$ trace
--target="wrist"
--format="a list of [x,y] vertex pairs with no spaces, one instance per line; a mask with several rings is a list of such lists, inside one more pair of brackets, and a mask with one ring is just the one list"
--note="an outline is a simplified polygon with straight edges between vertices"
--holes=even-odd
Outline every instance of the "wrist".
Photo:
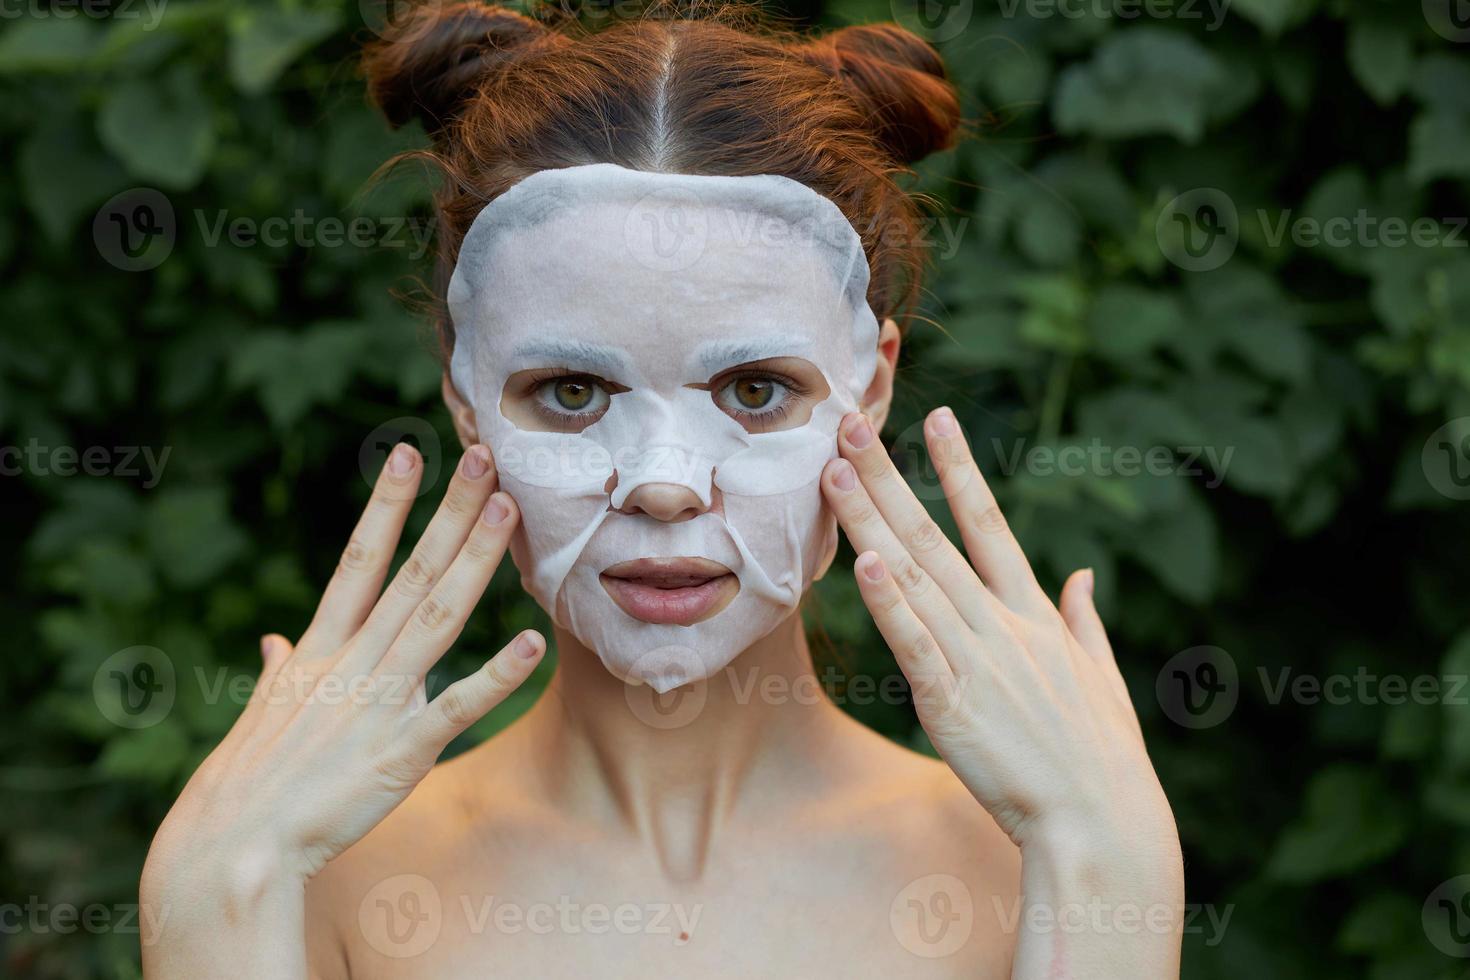
[[1108,827],[1103,821],[1040,819],[1028,823],[1021,844],[1023,873],[1029,884],[1052,890],[1074,891],[1080,888],[1099,894],[1124,894],[1150,900],[1183,902],[1183,860],[1177,832],[1172,820],[1135,821],[1120,827]]

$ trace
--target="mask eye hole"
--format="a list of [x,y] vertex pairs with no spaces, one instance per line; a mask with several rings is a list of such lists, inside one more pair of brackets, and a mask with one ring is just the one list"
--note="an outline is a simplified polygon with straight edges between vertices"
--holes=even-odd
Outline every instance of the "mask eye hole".
[[535,369],[516,373],[507,380],[502,398],[501,409],[506,418],[522,429],[530,431],[578,432],[593,424],[609,409],[611,396],[629,389],[595,375],[563,369]]
[[778,357],[745,364],[728,370],[717,376],[707,385],[695,386],[708,389],[716,406],[752,433],[770,432],[798,427],[809,420],[812,408],[828,397],[830,390],[822,373],[810,361],[796,357]]

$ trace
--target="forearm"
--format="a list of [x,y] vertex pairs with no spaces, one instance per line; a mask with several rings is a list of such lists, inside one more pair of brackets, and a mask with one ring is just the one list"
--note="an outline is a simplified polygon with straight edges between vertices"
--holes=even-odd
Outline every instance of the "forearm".
[[146,980],[194,980],[203,976],[216,980],[255,980],[262,977],[284,980],[307,980],[304,880],[279,872],[272,860],[235,862],[226,867],[159,865],[151,859],[140,889],[143,969]]
[[1084,831],[1038,834],[1022,847],[1022,896],[1012,980],[1174,980],[1178,978],[1184,904],[1182,860],[1172,824],[1148,833],[1140,829],[1125,839],[1109,841]]

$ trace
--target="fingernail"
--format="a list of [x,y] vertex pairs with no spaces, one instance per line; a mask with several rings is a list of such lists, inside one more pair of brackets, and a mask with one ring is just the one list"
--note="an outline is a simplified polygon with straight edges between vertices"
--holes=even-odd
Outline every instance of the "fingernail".
[[1094,596],[1095,578],[1093,569],[1089,568],[1083,570],[1083,579],[1082,584],[1086,594],[1090,597]]
[[509,514],[509,508],[502,498],[502,494],[496,493],[490,497],[485,506],[482,516],[486,524],[497,525],[505,520]]
[[488,469],[488,455],[484,447],[476,445],[470,448],[466,453],[462,461],[462,473],[467,479],[476,480],[484,476]]
[[265,635],[260,638],[260,648],[262,659],[268,659],[272,645],[271,636]]
[[860,416],[857,422],[849,426],[846,436],[848,442],[853,448],[860,449],[866,448],[873,441],[873,430],[865,416]]
[[389,457],[389,470],[395,476],[400,477],[408,475],[411,471],[413,466],[412,450],[405,444],[401,443],[396,445]]
[[932,430],[935,435],[944,438],[952,437],[958,433],[958,424],[953,412],[947,407],[942,407],[931,414]]
[[539,652],[539,646],[538,639],[534,633],[526,632],[517,640],[515,653],[523,659],[533,659]]
[[835,463],[832,481],[835,487],[844,492],[851,492],[856,485],[854,468],[845,460],[840,459]]
[[885,571],[882,561],[876,552],[869,551],[860,556],[858,562],[861,572],[868,581],[875,583],[882,580]]

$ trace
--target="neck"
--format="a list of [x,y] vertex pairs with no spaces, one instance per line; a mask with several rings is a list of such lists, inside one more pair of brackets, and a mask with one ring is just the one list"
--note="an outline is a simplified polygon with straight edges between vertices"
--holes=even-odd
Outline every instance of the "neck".
[[747,812],[768,820],[784,803],[804,800],[822,765],[823,751],[847,721],[820,689],[798,612],[712,677],[658,696],[647,686],[625,684],[608,672],[593,652],[557,628],[558,671],[546,693],[527,718],[530,749],[550,802],[567,812],[582,814],[604,826],[618,826],[651,847],[669,878],[698,879],[714,841]]

